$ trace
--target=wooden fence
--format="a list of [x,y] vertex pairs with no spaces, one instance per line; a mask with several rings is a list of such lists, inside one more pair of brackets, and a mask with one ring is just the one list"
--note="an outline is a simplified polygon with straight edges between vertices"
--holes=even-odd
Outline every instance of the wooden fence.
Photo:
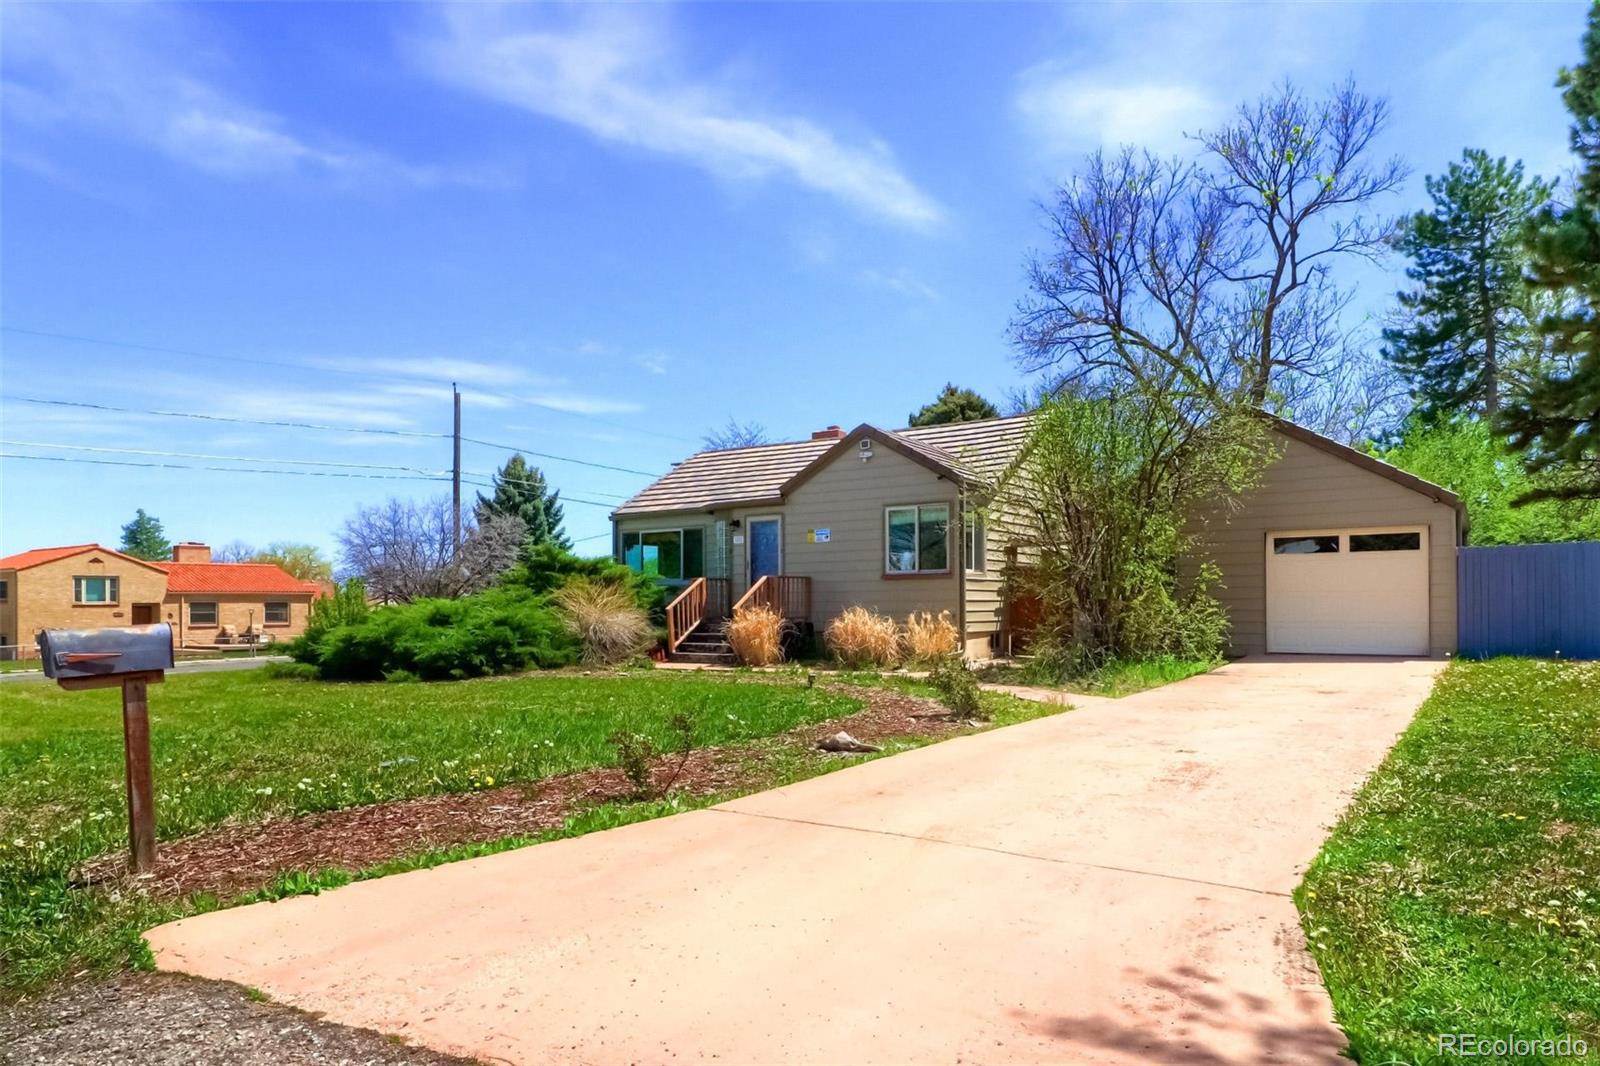
[[1506,655],[1559,656],[1563,658],[1600,659],[1600,541],[1458,549],[1458,654],[1472,658]]

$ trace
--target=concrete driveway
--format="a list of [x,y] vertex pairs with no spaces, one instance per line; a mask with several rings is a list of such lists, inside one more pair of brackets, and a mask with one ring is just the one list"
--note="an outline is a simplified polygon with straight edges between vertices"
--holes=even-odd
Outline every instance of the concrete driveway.
[[509,1062],[1160,1062],[1187,1063],[1336,1062],[1344,1041],[1302,942],[1290,892],[1350,795],[1408,722],[1442,663],[1294,658],[1243,662],[1166,688],[897,756],[694,813],[302,897],[194,917],[150,932],[159,967],[254,985],[279,1000],[456,1053]]

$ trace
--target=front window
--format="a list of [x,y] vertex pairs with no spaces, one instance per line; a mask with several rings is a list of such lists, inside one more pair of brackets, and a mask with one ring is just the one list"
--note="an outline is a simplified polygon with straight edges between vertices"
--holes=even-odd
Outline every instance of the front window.
[[886,508],[886,549],[885,572],[891,574],[939,573],[948,572],[949,506],[944,504],[922,504]]
[[264,606],[264,621],[268,624],[287,624],[290,620],[290,610],[288,602],[266,602]]
[[968,513],[965,518],[965,532],[964,543],[965,567],[969,572],[986,572],[986,531],[982,516],[975,513]]
[[189,606],[189,624],[195,626],[215,626],[218,621],[218,605],[214,602],[191,602]]
[[635,571],[658,579],[672,581],[688,580],[704,576],[704,530],[699,528],[630,532],[622,534],[622,562]]
[[119,579],[115,577],[93,576],[80,576],[74,578],[73,601],[78,604],[114,604],[118,602]]

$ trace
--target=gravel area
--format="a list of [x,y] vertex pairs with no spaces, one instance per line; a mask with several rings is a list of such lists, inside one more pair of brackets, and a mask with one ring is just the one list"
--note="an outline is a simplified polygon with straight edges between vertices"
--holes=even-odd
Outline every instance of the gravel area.
[[375,1032],[334,1024],[290,1007],[258,1000],[240,986],[169,974],[129,974],[107,982],[66,984],[52,989],[37,998],[0,1008],[0,1064],[7,1066],[102,1066],[118,1062],[149,1066],[463,1066],[470,1061],[407,1045]]

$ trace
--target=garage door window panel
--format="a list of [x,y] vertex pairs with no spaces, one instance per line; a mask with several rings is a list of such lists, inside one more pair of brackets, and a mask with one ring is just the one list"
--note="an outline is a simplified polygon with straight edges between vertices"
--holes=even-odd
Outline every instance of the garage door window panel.
[[1406,532],[1351,534],[1349,538],[1350,552],[1421,551],[1421,532],[1411,531]]
[[1335,554],[1339,552],[1339,537],[1335,535],[1311,535],[1307,536],[1279,537],[1273,539],[1274,554],[1289,555]]

